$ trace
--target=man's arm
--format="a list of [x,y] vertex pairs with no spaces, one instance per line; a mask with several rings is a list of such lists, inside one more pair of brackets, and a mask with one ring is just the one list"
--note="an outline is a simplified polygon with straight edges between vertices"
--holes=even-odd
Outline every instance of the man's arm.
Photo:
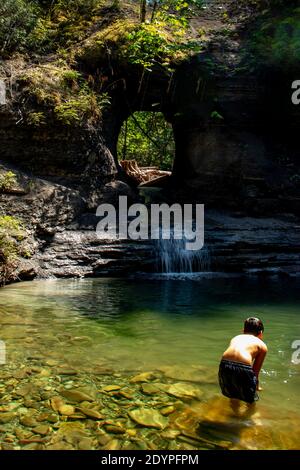
[[268,350],[267,351],[267,347],[264,343],[263,346],[260,347],[260,350],[255,359],[253,365],[253,370],[257,378],[257,389],[259,389],[259,385],[258,376],[261,369],[266,355]]

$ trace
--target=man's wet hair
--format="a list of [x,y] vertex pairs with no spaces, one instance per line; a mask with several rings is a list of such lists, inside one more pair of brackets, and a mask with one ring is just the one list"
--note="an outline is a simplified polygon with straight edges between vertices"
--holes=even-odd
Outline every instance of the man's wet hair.
[[257,337],[260,333],[264,332],[264,326],[262,322],[259,318],[254,317],[250,317],[246,319],[244,323],[244,333],[253,334]]

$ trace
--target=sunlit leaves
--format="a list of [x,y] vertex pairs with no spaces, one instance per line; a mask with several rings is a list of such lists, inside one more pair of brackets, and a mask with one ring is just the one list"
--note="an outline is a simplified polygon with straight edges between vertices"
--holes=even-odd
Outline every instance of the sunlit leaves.
[[164,170],[171,170],[174,158],[175,148],[172,126],[167,123],[162,113],[156,112],[136,112],[133,116],[128,118],[127,125],[123,124],[120,134],[118,144],[118,153],[119,159],[136,160],[140,166],[156,166]]

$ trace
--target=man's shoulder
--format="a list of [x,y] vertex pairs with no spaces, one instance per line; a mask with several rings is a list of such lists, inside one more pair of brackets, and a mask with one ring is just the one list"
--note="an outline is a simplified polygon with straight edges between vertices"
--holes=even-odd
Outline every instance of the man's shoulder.
[[246,336],[244,334],[240,334],[235,336],[231,339],[233,340],[243,338]]
[[264,341],[263,341],[259,338],[256,337],[258,344],[261,350],[267,352],[268,350],[267,346]]

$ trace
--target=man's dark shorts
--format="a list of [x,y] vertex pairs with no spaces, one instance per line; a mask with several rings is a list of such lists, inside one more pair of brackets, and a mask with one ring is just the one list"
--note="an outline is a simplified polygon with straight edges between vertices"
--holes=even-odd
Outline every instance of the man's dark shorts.
[[219,382],[223,395],[229,398],[239,399],[248,403],[252,403],[258,399],[258,396],[256,392],[257,379],[251,366],[238,362],[222,359],[219,368]]

